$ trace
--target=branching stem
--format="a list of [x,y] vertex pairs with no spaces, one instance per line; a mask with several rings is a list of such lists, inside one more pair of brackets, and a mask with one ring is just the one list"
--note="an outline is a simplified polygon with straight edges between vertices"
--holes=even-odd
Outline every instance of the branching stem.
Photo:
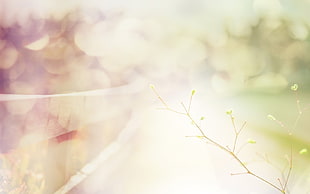
[[229,148],[222,145],[212,138],[209,137],[195,120],[190,113],[190,110],[192,98],[193,94],[191,95],[188,108],[187,108],[183,102],[181,104],[184,110],[184,112],[180,112],[170,108],[166,102],[160,97],[158,93],[153,86],[152,89],[158,98],[162,103],[165,107],[164,109],[170,111],[186,116],[198,130],[200,133],[200,135],[195,137],[205,138],[203,139],[205,139],[211,144],[217,147],[227,153],[234,158],[234,159],[245,171],[246,172],[238,173],[233,173],[230,175],[242,175],[247,174],[252,176],[269,185],[283,194],[286,194],[287,186],[289,178],[291,173],[292,165],[292,153],[291,156],[290,168],[286,178],[285,181],[284,186],[282,183],[279,178],[278,181],[280,182],[280,186],[278,186],[274,184],[262,177],[251,171],[245,164],[237,155],[240,150],[236,153],[235,153],[237,141],[240,133],[246,124],[246,121],[238,131],[235,125],[234,118],[232,115],[230,115],[234,130],[235,134],[233,148],[231,151]]

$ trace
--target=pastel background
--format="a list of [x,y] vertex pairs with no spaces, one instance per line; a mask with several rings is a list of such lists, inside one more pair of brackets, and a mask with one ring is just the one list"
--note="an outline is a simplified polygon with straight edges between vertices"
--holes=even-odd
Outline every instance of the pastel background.
[[[148,85],[153,83],[164,100],[174,108],[182,110],[180,102],[188,102],[192,88],[197,91],[192,102],[191,110],[195,118],[205,117],[201,124],[208,134],[229,147],[233,142],[233,129],[225,110],[232,109],[238,126],[248,122],[240,138],[240,146],[249,138],[256,139],[256,144],[246,146],[240,154],[253,170],[275,184],[282,171],[288,170],[285,156],[292,152],[294,168],[288,185],[292,194],[306,194],[310,192],[310,153],[298,154],[301,149],[310,149],[309,115],[310,101],[309,30],[310,22],[309,1],[271,0],[170,0],[166,1],[118,0],[62,0],[0,0],[0,193],[23,194],[41,193],[102,194],[197,194],[211,193],[226,194],[274,194],[276,190],[248,175],[230,176],[243,170],[228,155],[196,138],[186,137],[200,135],[188,119],[177,114],[159,109],[163,106]],[[285,128],[268,118],[269,113],[279,120],[294,133],[290,136]],[[298,114],[297,99],[303,111],[299,121],[295,124]],[[289,89],[295,82],[299,85],[297,93]]]

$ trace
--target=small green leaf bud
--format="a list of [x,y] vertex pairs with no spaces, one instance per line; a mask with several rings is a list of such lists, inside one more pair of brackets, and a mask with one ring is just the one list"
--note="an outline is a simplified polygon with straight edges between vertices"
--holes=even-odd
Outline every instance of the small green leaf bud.
[[299,153],[299,154],[303,155],[301,154],[305,154],[309,151],[305,148],[304,148],[300,150]]
[[298,89],[298,84],[293,84],[291,87],[292,92],[293,91],[297,91]]
[[276,119],[274,116],[269,114],[267,117],[271,120],[275,121]]
[[256,141],[250,138],[246,141],[251,144],[255,144],[256,142]]
[[227,110],[226,113],[228,115],[232,115],[232,110],[230,109],[231,110]]

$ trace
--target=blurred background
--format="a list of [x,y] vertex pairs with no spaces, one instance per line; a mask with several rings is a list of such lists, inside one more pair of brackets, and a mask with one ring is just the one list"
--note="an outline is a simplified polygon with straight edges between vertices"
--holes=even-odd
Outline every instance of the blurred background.
[[[111,0],[70,0],[66,1],[52,0],[1,0],[0,6],[0,193],[145,194],[187,193],[196,194],[208,193],[231,194],[277,193],[276,189],[247,175],[233,176],[229,174],[243,171],[228,155],[196,138],[186,137],[200,135],[186,117],[159,109],[163,106],[148,85],[153,83],[162,97],[173,108],[182,111],[181,102],[188,103],[191,90],[197,89],[190,109],[195,118],[205,117],[201,124],[209,135],[225,146],[232,146],[234,136],[231,122],[225,111],[231,108],[238,128],[246,121],[247,125],[240,136],[238,146],[242,147],[249,137],[256,140],[256,144],[245,146],[240,155],[253,171],[275,184],[279,185],[278,179],[288,172],[288,164],[286,158],[292,151],[293,169],[288,186],[290,193],[310,193],[310,155],[305,151],[310,149],[309,117],[310,99],[309,32],[310,22],[309,1],[265,0],[210,1],[206,0],[133,1]],[[289,88],[296,83],[300,86],[296,92]]]

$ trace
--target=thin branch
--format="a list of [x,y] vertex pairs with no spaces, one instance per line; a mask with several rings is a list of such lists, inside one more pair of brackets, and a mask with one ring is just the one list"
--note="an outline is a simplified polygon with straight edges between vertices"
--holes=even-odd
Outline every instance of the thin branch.
[[157,108],[159,109],[166,110],[179,114],[185,115],[187,114],[173,109],[168,106],[168,105],[159,94],[156,90],[154,86],[153,86],[151,87],[150,87],[155,94],[156,96],[164,106],[164,108]]
[[245,146],[249,144],[250,143],[246,142],[245,143],[241,145],[237,152],[234,154],[238,155],[242,150]]
[[246,121],[245,121],[239,130],[238,133],[242,133],[241,132],[247,123]]
[[237,134],[239,133],[235,134],[234,143],[233,144],[233,148],[232,152],[235,152],[237,142],[239,134]]
[[204,138],[204,136],[198,136],[200,135],[196,136],[185,136],[185,137],[198,138]]
[[296,103],[299,114],[302,114],[301,105],[300,107],[300,102],[297,91],[295,91],[295,93]]
[[164,107],[166,108],[157,108],[160,110],[165,110],[173,112],[178,114],[185,115],[186,115],[186,113],[175,110],[168,107]]
[[233,124],[235,135],[233,146],[233,150],[231,150],[235,153],[236,148],[238,139],[240,134],[242,130],[246,124],[246,123],[245,121],[239,130],[237,130],[235,125],[234,118],[231,114],[230,116],[231,120]]
[[291,132],[295,131],[295,130],[302,115],[302,111],[301,113],[300,111],[296,119],[295,120],[293,127],[290,133],[288,134],[291,134]]
[[[194,120],[189,111],[190,109],[190,104],[187,109],[185,105],[182,101],[181,104],[185,112],[186,113],[182,113],[182,115],[186,115],[195,127],[197,128],[201,135],[200,138],[204,138],[205,139],[210,143],[232,156],[237,163],[239,163],[241,167],[246,171],[243,173],[231,174],[233,175],[244,174],[248,174],[262,181],[284,194],[286,193],[285,190],[279,187],[260,176],[252,172],[238,156],[234,153],[237,140],[239,134],[245,125],[245,122],[239,131],[237,131],[232,115],[231,117],[234,128],[234,130],[236,135],[233,152],[229,148],[222,145],[205,134],[204,130],[201,127],[198,123]],[[163,103],[167,110],[169,110],[175,112],[173,109],[169,108],[168,104],[165,103],[165,102],[159,95],[154,88],[155,87],[151,87],[154,92],[162,103]],[[191,101],[193,99],[190,99],[190,103]],[[177,111],[177,113],[181,113],[179,112]]]
[[[284,123],[277,119],[274,120],[283,128],[286,128],[287,129],[286,125]],[[289,130],[289,129],[288,128],[288,130]]]
[[303,113],[303,111],[307,110],[307,108],[305,108],[301,109],[300,102],[300,100],[298,96],[298,91],[296,90],[295,92],[294,90],[296,102],[297,112],[298,110],[298,115],[295,120],[294,124],[291,130],[289,130],[289,135],[291,135],[293,131],[295,131],[296,128]]
[[231,114],[229,115],[233,126],[234,132],[237,134],[238,133],[236,127],[234,119],[234,118]]
[[286,193],[284,190],[272,183],[261,177],[250,171],[246,172],[240,173],[231,173],[231,175],[241,175],[248,174],[255,177],[256,178],[264,182],[277,190],[284,194]]
[[265,153],[263,154],[265,155],[263,155],[259,153],[257,153],[258,157],[259,157],[269,165],[273,168],[280,172],[282,176],[282,179],[284,179],[284,173],[285,169],[282,169],[273,164],[269,159],[267,154]]
[[169,109],[169,106],[167,104],[162,98],[156,90],[155,87],[152,86],[151,88],[153,92],[154,92],[157,97],[165,107],[165,108]]
[[265,179],[251,172],[248,173],[253,176],[262,181],[271,186],[279,191],[284,194],[286,193],[285,190],[283,190],[277,186],[273,184]]
[[296,118],[292,129],[290,133],[289,134],[291,134],[291,132],[295,130],[300,119],[303,113],[303,110],[301,109],[300,102],[298,95],[297,89],[294,93],[295,93],[296,104],[298,112],[298,114],[297,118]]
[[285,190],[281,180],[280,179],[279,177],[278,179],[277,179],[283,191],[284,190]]
[[226,148],[212,139],[206,136],[202,129],[195,121],[191,116],[189,112],[187,110],[184,104],[185,103],[181,103],[186,112],[188,117],[204,137],[206,139],[219,148],[224,151],[230,154],[241,166],[247,173],[247,174],[251,175],[264,182],[271,186],[282,193],[285,194],[285,190],[283,190],[279,187],[263,178],[257,175],[248,169],[248,168],[241,160],[238,156],[227,148]]
[[292,147],[291,145],[291,149],[289,163],[289,168],[287,176],[285,182],[283,190],[286,190],[287,186],[291,173],[293,165],[292,151]]
[[212,143],[217,146],[217,147],[230,154],[247,172],[251,172],[250,171],[242,161],[231,151],[227,148],[226,148],[212,139],[206,136],[203,130],[202,129],[192,117],[186,108],[184,104],[185,103],[181,103],[181,104],[187,113],[188,118],[191,120],[191,121],[196,127],[204,137],[205,138]]
[[193,92],[190,97],[188,108],[188,112],[190,112],[191,105],[193,96]]
[[291,128],[288,127],[282,122],[271,115],[268,115],[269,118],[274,121],[281,127],[287,130],[288,134],[291,134]]
[[242,172],[240,173],[231,173],[230,172],[231,176],[241,175],[250,174],[247,172]]
[[239,134],[236,128],[235,121],[234,122],[234,118],[231,114],[229,115],[233,126],[233,128],[235,135],[233,144],[233,148],[232,152],[235,152],[237,141]]

